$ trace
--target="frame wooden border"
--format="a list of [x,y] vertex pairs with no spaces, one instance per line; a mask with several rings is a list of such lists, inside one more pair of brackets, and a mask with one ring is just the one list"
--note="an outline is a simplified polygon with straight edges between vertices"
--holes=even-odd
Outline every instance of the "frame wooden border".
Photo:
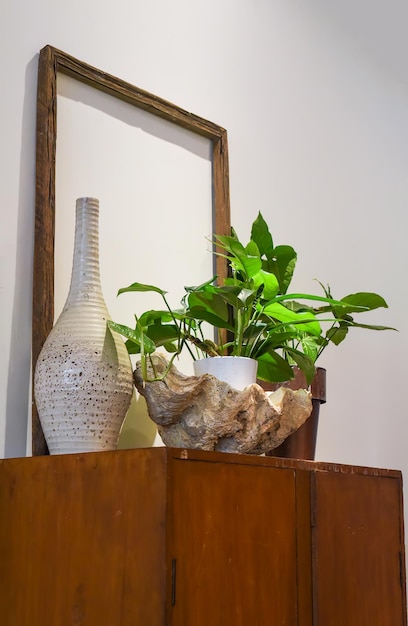
[[[54,248],[55,226],[55,176],[57,121],[57,74],[62,73],[90,86],[211,140],[213,145],[212,166],[213,194],[213,230],[218,234],[230,234],[229,178],[227,133],[224,128],[186,111],[171,103],[76,59],[48,44],[39,52],[37,105],[35,230],[34,253],[32,332],[32,362],[34,371],[37,359],[45,340],[52,328],[54,320]],[[36,456],[49,453],[47,447],[33,397],[32,424],[32,454]],[[227,266],[224,259],[217,258],[216,272],[221,279],[226,276]]]

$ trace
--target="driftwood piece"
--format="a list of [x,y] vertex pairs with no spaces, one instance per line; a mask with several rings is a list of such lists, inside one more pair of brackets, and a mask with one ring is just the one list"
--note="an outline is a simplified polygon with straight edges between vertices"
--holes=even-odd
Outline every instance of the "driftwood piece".
[[[150,418],[157,424],[159,433],[166,446],[251,454],[261,454],[278,446],[305,422],[312,410],[311,394],[303,389],[295,391],[287,388],[281,388],[274,392],[268,394],[257,384],[253,384],[240,391],[208,374],[199,377],[182,375],[173,365],[164,380],[144,383],[139,362],[134,372],[135,385],[140,394],[145,397]],[[167,361],[163,355],[156,353],[152,357],[157,374],[165,372]]]

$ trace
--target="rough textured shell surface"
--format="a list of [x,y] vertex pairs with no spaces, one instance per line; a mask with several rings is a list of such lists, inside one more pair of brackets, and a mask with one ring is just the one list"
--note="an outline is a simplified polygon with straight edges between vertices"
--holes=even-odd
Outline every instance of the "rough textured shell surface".
[[[312,403],[310,393],[303,389],[296,391],[284,388],[268,394],[256,383],[252,384],[240,391],[208,374],[200,376],[185,376],[173,366],[163,380],[144,383],[139,362],[134,372],[134,379],[136,387],[146,400],[150,417],[157,424],[160,435],[164,443],[169,446],[252,454],[261,454],[278,446],[305,422],[312,410]],[[165,373],[168,361],[161,354],[155,353],[152,357],[156,373]]]

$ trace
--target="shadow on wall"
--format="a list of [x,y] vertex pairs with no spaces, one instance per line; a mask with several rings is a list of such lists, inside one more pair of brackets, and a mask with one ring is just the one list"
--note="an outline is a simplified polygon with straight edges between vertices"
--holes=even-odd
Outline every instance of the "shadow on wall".
[[26,70],[22,125],[19,192],[17,230],[15,283],[12,324],[10,357],[8,375],[6,408],[5,457],[26,456],[27,434],[27,424],[32,412],[29,404],[31,384],[31,328],[33,245],[35,193],[35,158],[36,94],[38,54],[28,64]]
[[163,141],[171,143],[205,160],[211,159],[211,148],[209,140],[181,126],[165,120],[149,111],[144,110],[133,104],[128,103],[113,95],[108,94],[62,73],[58,73],[58,96],[80,103],[94,111],[98,111],[113,119],[138,129]]

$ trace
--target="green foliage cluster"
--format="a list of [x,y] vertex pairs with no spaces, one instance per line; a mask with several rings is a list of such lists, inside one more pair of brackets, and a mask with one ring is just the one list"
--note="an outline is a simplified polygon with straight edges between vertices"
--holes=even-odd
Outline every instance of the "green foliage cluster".
[[[330,343],[338,345],[345,339],[352,327],[380,330],[391,328],[358,323],[354,320],[354,315],[388,305],[380,295],[369,292],[353,293],[338,300],[333,298],[329,287],[319,283],[323,294],[288,293],[296,265],[297,255],[294,249],[287,245],[275,246],[269,228],[260,212],[252,225],[250,241],[245,245],[241,243],[233,228],[229,236],[215,235],[216,254],[224,257],[228,262],[229,276],[222,284],[217,284],[215,276],[199,286],[185,287],[180,308],[172,309],[168,304],[165,291],[157,287],[136,282],[119,290],[118,294],[130,292],[155,292],[161,296],[164,305],[163,309],[149,310],[135,317],[135,327],[131,328],[114,322],[109,322],[110,328],[124,335],[129,353],[141,355],[143,374],[147,376],[146,359],[160,346],[172,355],[169,363],[186,348],[195,359],[205,356],[226,355],[253,357],[258,363],[258,378],[271,382],[281,382],[293,378],[292,365],[301,367],[309,383],[314,377],[316,360]],[[210,339],[204,334],[210,325],[214,330],[214,336]]]

